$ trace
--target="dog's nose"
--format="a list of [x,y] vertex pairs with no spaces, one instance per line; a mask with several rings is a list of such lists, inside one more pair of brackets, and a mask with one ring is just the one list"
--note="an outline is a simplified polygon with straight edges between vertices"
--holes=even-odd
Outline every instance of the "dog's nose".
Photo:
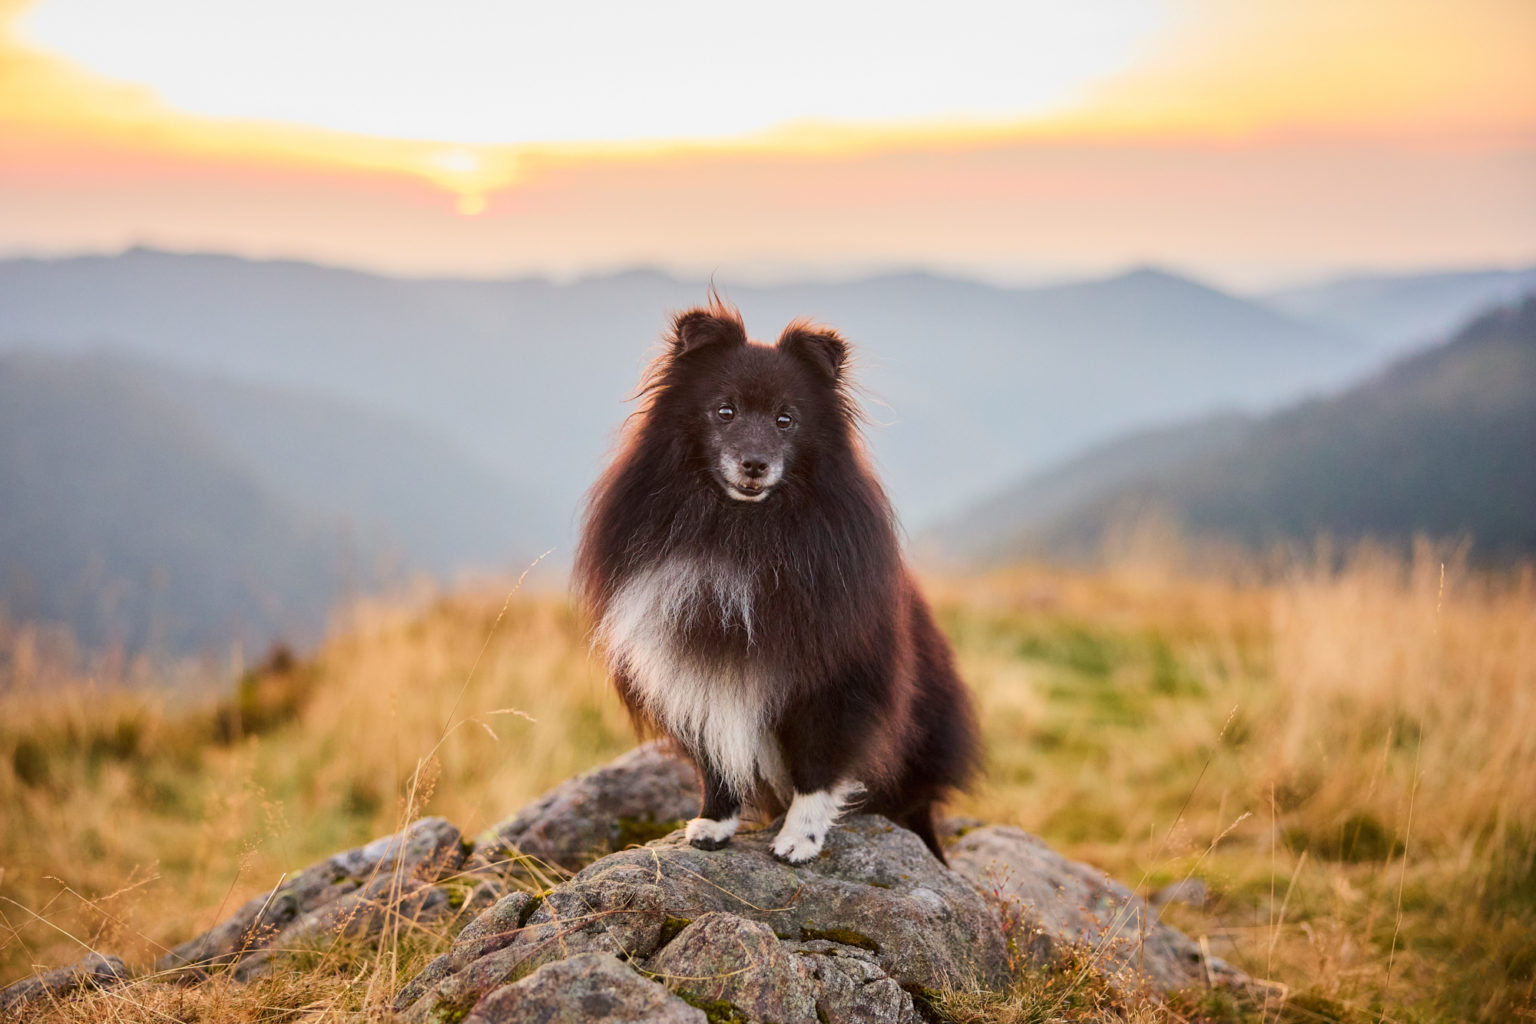
[[740,465],[742,470],[749,479],[758,479],[767,473],[768,465],[766,460],[755,456],[748,456],[741,459]]

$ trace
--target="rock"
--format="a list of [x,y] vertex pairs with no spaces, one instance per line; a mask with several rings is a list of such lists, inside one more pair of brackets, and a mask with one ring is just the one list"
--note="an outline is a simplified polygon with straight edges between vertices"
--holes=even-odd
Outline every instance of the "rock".
[[992,899],[1016,949],[1043,963],[1057,962],[1072,945],[1087,945],[1100,968],[1115,986],[1127,992],[1149,988],[1160,992],[1215,981],[1233,985],[1249,984],[1252,980],[1217,958],[1205,959],[1196,943],[1177,930],[1156,921],[1146,904],[1126,887],[1083,864],[1064,859],[1037,838],[1013,827],[990,826],[967,831],[947,852],[952,866]]
[[545,965],[515,984],[504,987],[480,1003],[465,1024],[506,1024],[537,1021],[541,1024],[627,1024],[642,1021],[652,1024],[706,1024],[706,1015],[659,984],[645,978],[610,955],[586,952]]
[[408,1007],[450,975],[457,973],[470,963],[506,946],[540,902],[530,893],[517,891],[507,894],[477,916],[460,933],[450,953],[437,958],[398,993],[395,1002],[396,1010]]
[[564,870],[576,870],[600,855],[667,835],[697,813],[700,803],[696,773],[690,764],[672,755],[664,744],[653,741],[601,767],[566,782],[477,838],[473,866],[487,866],[521,855]]
[[694,1006],[723,1006],[752,1020],[772,1021],[776,1024],[818,1024],[813,974],[804,962],[785,946],[767,925],[726,913],[710,912],[692,922],[645,964],[647,971]]
[[73,965],[55,969],[33,977],[23,979],[0,990],[0,1013],[8,1013],[29,1003],[47,998],[64,998],[82,989],[91,988],[107,988],[127,982],[132,977],[123,961],[115,956],[105,956],[92,952]]
[[[969,989],[1006,983],[1007,955],[994,913],[971,884],[936,861],[916,836],[876,816],[852,816],[833,831],[821,856],[804,865],[789,866],[770,856],[771,831],[743,832],[722,851],[704,852],[689,846],[681,833],[602,858],[550,893],[510,940],[481,956],[465,951],[466,937],[427,971],[440,979],[432,985],[407,987],[414,998],[396,1004],[407,1020],[449,1020],[470,1010],[481,998],[552,960],[578,952],[600,951],[665,968],[675,965],[668,943],[692,936],[676,957],[704,958],[699,937],[729,932],[737,937],[722,954],[743,967],[741,943],[750,942],[755,958],[771,947],[770,974],[777,979],[801,978],[814,1006],[817,991],[836,990],[823,998],[829,1006],[848,1006],[832,1020],[908,1019],[878,1015],[874,1005],[911,1008],[883,982],[921,994],[953,987]],[[833,947],[845,948],[857,964],[811,964],[804,957],[837,955]],[[866,1006],[853,986],[867,983],[873,987]],[[777,940],[827,943],[817,948],[787,946]],[[712,967],[687,976],[721,974]],[[695,928],[713,913],[715,924]]]
[[457,829],[442,818],[424,818],[414,823],[404,831],[328,858],[283,882],[267,894],[253,898],[222,923],[177,947],[156,963],[157,972],[190,971],[199,977],[204,969],[250,960],[236,977],[250,977],[261,972],[269,960],[264,948],[274,945],[289,949],[294,942],[312,942],[331,929],[355,936],[375,933],[391,914],[413,919],[427,911],[443,911],[454,902],[448,892],[426,886],[458,870],[466,855]]
[[628,958],[647,955],[659,945],[666,920],[662,890],[640,872],[621,870],[586,879],[579,877],[550,891],[530,909],[522,925],[508,936],[502,929],[511,912],[501,911],[502,924],[483,927],[478,920],[465,929],[448,953],[429,964],[423,973],[440,980],[420,986],[414,978],[396,999],[395,1008],[411,1020],[451,1020],[472,1009],[485,994],[528,975],[544,964],[584,952],[601,952]]
[[829,1024],[920,1024],[922,1019],[916,1010],[912,996],[880,968],[873,955],[868,951],[823,940],[785,944],[797,953],[811,972],[817,990],[816,1003],[819,1016]]

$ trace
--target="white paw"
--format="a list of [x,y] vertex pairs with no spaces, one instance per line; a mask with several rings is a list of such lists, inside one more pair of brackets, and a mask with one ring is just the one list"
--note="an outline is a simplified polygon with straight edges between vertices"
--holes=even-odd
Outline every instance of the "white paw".
[[780,859],[795,864],[805,863],[818,855],[822,850],[825,839],[825,832],[819,835],[794,832],[787,825],[776,837],[772,847],[773,854]]
[[774,842],[771,852],[780,859],[795,864],[803,863],[817,856],[822,849],[829,831],[836,821],[845,803],[862,788],[858,782],[844,781],[828,789],[806,793],[796,792],[786,814],[784,824]]
[[711,850],[720,848],[727,843],[737,830],[739,823],[739,816],[733,816],[727,819],[719,820],[700,817],[689,820],[685,827],[685,836],[691,845],[703,849]]

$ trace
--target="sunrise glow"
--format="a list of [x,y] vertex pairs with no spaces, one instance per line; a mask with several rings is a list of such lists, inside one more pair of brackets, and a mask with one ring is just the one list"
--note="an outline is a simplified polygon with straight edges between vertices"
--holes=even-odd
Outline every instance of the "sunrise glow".
[[586,2],[543,8],[462,0],[413,9],[348,1],[0,0],[0,249],[27,251],[148,243],[333,259],[410,272],[556,270],[646,262],[711,269],[734,261],[855,267],[895,263],[1022,268],[1164,259],[1200,266],[1523,260],[1536,231],[1536,6],[1522,0],[1259,4],[1206,0],[913,4],[879,7],[799,0],[766,13],[689,1],[655,5]]
[[698,0],[641,4],[592,0],[545,6],[453,0],[431,5],[380,5],[347,0],[250,0],[213,4],[187,0],[148,0],[127,5],[84,0],[44,0],[21,18],[17,32],[24,43],[106,78],[144,85],[173,109],[202,116],[297,124],[360,135],[487,145],[734,137],[809,118],[842,121],[1014,120],[1060,109],[1078,99],[1083,87],[1128,65],[1167,18],[1162,4],[1131,0],[1085,5],[957,0],[939,9],[911,0],[878,6],[789,0],[756,14]]

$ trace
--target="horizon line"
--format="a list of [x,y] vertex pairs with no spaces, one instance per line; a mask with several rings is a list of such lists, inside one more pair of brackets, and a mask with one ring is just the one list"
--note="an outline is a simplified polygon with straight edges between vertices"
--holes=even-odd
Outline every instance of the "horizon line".
[[[1247,297],[1357,280],[1406,279],[1485,273],[1518,273],[1536,271],[1535,251],[1530,257],[1511,262],[1427,263],[1409,267],[1360,264],[1275,275],[1275,282],[1246,288],[1217,281],[1209,270],[1191,268],[1166,259],[1107,260],[1101,268],[1068,265],[1029,273],[993,274],[937,262],[930,264],[899,263],[834,266],[766,259],[759,268],[739,270],[737,287],[766,289],[803,286],[837,286],[910,276],[917,276],[1002,291],[1024,291],[1112,281],[1150,272],[1217,291]],[[559,287],[645,274],[659,275],[682,285],[696,276],[708,279],[720,273],[718,263],[710,270],[650,261],[596,264],[566,272],[551,270],[413,273],[308,255],[241,252],[234,248],[184,248],[141,242],[114,248],[46,250],[23,247],[0,247],[0,263],[57,263],[95,259],[122,259],[136,254],[191,259],[223,259],[251,264],[299,266],[402,282],[543,283]]]

